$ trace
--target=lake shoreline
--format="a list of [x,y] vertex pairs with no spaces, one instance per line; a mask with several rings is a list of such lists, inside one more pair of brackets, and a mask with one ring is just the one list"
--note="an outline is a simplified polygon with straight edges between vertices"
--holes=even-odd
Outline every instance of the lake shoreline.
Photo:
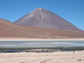
[[[73,47],[71,46],[71,47],[62,47],[62,46],[61,47],[58,46],[57,47],[48,47],[46,42],[49,42],[49,43],[54,41],[58,41],[59,42],[59,41],[64,41],[64,42],[67,42],[67,41],[84,41],[84,39],[83,38],[75,38],[76,39],[68,38],[68,39],[35,39],[35,38],[34,39],[32,38],[32,39],[29,39],[29,38],[0,38],[0,40],[2,43],[1,44],[4,42],[4,43],[8,43],[9,42],[9,44],[8,44],[9,46],[8,47],[6,47],[8,45],[6,44],[6,46],[3,45],[3,47],[0,47],[0,50],[7,50],[8,51],[11,52],[11,51],[18,52],[18,51],[21,52],[21,51],[25,51],[25,50],[32,49],[34,50],[34,49],[59,49],[60,51],[75,51],[75,50],[84,50],[84,47],[80,46],[77,47],[76,46]],[[32,44],[32,45],[34,45],[31,43],[32,41],[35,41],[35,42],[32,42],[38,45],[38,43],[35,43],[35,42],[39,42],[39,43],[41,42],[44,41],[47,47],[34,47],[34,46],[30,47],[28,46],[28,47],[13,47],[11,46],[11,47],[9,47],[10,45],[9,44],[13,45],[11,43],[18,43],[19,42],[20,43],[21,40],[21,44],[22,42],[27,41],[28,42],[29,41],[30,42],[30,45]],[[28,44],[26,43],[21,46],[25,45],[26,46]],[[12,40],[13,42],[11,42]],[[16,46],[13,44],[14,46]],[[30,53],[31,51],[29,51]],[[18,46],[17,44],[16,45]],[[53,52],[53,51],[50,51]],[[15,42],[15,41],[17,41]],[[39,41],[41,41],[39,42]],[[64,45],[66,45],[64,44]],[[17,51],[17,50],[19,50]],[[36,52],[34,51],[34,52]],[[4,41],[5,41],[5,42]],[[31,41],[31,42],[30,42]],[[52,43],[51,43],[52,44]],[[53,44],[54,45],[54,44]],[[2,46],[2,45],[1,45]],[[3,52],[3,51],[2,51]],[[27,51],[28,52],[28,51]],[[41,52],[41,51],[40,51]],[[54,52],[55,52],[55,51]]]
[[39,53],[44,52],[52,52],[65,51],[79,51],[84,50],[84,47],[53,47],[55,48],[51,47],[49,48],[0,48],[0,53],[3,52],[4,53],[8,53],[21,52],[41,52]]
[[62,39],[64,38],[60,39],[47,39],[35,38],[21,38],[17,37],[19,38],[15,37],[0,37],[0,41],[56,41],[54,40],[58,41],[56,40],[61,41],[73,40],[71,41],[79,40],[84,40],[84,38],[66,38]]

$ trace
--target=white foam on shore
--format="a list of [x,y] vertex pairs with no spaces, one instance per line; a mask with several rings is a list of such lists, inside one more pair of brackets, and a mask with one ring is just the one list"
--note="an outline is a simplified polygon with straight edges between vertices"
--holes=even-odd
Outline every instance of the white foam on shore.
[[45,39],[33,38],[23,38],[11,37],[7,38],[9,37],[0,37],[0,41],[83,41],[84,39],[84,38],[73,38],[61,39]]

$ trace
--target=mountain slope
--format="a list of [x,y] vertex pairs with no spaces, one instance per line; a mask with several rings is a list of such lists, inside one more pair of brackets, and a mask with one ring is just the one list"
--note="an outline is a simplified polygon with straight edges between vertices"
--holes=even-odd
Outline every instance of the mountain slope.
[[34,27],[45,28],[58,30],[62,30],[75,31],[83,31],[79,29],[75,26],[69,22],[57,15],[45,9],[41,8],[36,8],[36,9],[23,17],[16,21],[14,23],[22,25]]
[[81,33],[69,31],[55,30],[43,28],[31,27],[19,25],[15,24],[3,19],[0,19],[0,37],[21,37],[34,38],[84,38],[84,33]]

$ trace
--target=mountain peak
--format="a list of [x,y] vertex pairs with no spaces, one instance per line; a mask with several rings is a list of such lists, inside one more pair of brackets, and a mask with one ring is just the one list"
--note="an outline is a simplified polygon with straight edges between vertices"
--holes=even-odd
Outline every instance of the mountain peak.
[[47,10],[41,7],[37,7],[39,8],[34,9],[37,10],[41,11],[45,10]]
[[34,27],[45,28],[53,29],[58,30],[63,30],[76,31],[80,31],[80,29],[79,29],[75,26],[64,19],[57,15],[41,7],[36,8],[34,11],[33,11],[23,17],[16,21],[14,23],[22,25]]
[[40,10],[45,8],[39,7],[35,9],[40,9]]

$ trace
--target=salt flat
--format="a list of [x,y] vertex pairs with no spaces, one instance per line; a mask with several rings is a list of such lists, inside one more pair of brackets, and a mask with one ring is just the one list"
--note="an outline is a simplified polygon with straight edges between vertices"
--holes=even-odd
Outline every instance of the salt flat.
[[0,53],[0,63],[84,63],[84,51],[74,51],[76,52],[72,51],[68,52],[70,51],[66,52],[59,52],[45,53],[25,53],[27,52],[19,53]]

